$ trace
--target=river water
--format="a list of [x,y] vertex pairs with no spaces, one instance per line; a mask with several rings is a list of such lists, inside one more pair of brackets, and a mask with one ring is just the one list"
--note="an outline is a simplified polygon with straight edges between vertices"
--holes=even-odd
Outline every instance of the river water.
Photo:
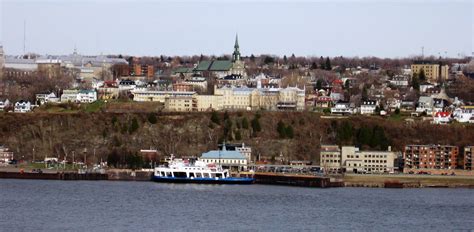
[[358,188],[332,188],[328,189],[259,185],[242,186],[234,185],[212,185],[166,184],[146,182],[80,181],[15,180],[7,179],[0,179],[0,231],[217,231],[293,231],[298,230],[317,231],[431,231],[474,230],[474,189],[380,189]]

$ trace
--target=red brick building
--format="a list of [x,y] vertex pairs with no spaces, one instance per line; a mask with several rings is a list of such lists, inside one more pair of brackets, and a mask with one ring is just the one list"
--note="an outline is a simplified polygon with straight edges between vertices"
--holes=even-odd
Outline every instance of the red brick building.
[[455,169],[457,166],[457,160],[459,153],[459,149],[457,146],[443,145],[405,145],[403,156],[404,160],[404,168],[407,169]]
[[474,146],[466,146],[464,149],[464,169],[467,170],[473,170],[473,160],[474,156],[473,154],[474,150]]

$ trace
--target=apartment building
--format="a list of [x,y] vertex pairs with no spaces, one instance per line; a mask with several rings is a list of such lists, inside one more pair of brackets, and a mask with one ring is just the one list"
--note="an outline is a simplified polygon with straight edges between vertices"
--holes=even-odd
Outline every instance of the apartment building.
[[473,170],[473,158],[474,158],[473,154],[474,150],[474,146],[468,146],[464,147],[464,169],[467,170]]
[[455,169],[457,165],[457,160],[459,153],[459,149],[457,146],[443,145],[407,145],[404,149],[403,160],[404,158],[404,170],[415,169]]
[[418,74],[423,70],[425,74],[426,78],[427,81],[432,83],[448,79],[449,75],[449,67],[450,66],[446,65],[435,64],[427,62],[416,62],[410,66],[413,74]]

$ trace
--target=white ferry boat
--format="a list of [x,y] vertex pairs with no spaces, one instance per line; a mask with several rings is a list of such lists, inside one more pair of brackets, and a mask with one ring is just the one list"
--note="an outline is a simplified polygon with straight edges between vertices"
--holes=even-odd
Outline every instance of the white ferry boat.
[[188,160],[172,159],[168,162],[168,166],[164,166],[156,167],[154,170],[153,180],[158,182],[179,183],[193,183],[216,184],[251,184],[256,180],[253,178],[231,177],[228,169],[222,169],[221,165],[211,164],[207,164],[201,161],[193,160]]

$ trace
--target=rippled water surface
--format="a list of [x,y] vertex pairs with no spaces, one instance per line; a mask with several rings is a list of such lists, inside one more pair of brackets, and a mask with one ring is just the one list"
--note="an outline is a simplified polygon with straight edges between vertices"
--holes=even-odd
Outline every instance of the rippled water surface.
[[320,231],[339,231],[346,230],[369,231],[431,231],[474,230],[474,189],[389,189],[343,188],[321,189],[262,185],[213,185],[167,184],[148,182],[75,181],[12,180],[0,179],[0,231],[177,231],[209,231],[213,230],[256,231],[292,231],[297,230]]

